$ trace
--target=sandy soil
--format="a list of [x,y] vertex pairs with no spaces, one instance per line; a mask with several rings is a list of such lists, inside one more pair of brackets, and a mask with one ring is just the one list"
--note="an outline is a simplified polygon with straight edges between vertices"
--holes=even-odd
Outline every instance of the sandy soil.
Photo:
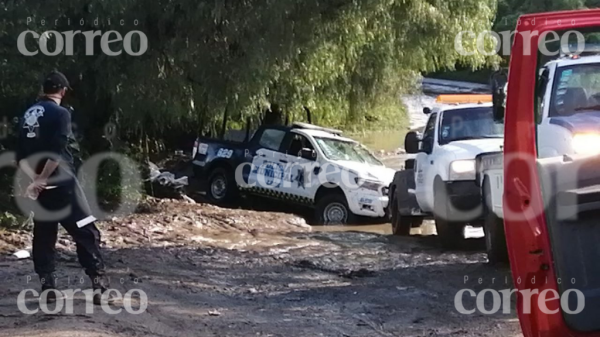
[[[454,295],[461,289],[507,288],[511,285],[492,280],[510,278],[509,270],[488,267],[479,241],[469,241],[464,251],[444,253],[437,249],[435,236],[399,238],[374,233],[333,231],[323,232],[308,227],[302,218],[287,214],[224,209],[213,206],[172,201],[156,201],[148,207],[147,213],[101,223],[106,256],[113,287],[124,294],[130,289],[142,289],[148,296],[148,308],[139,316],[124,312],[112,316],[97,309],[87,315],[83,297],[75,297],[74,314],[23,314],[17,308],[17,295],[24,289],[38,289],[39,284],[32,272],[32,260],[17,260],[8,254],[28,246],[29,233],[0,233],[0,327],[0,336],[241,336],[515,336],[521,336],[515,315],[460,315],[454,307]],[[60,260],[59,284],[62,289],[87,288],[90,283],[78,284],[84,275],[76,260],[72,244],[65,235],[59,241]],[[33,310],[40,306],[36,299],[28,296],[27,307]]]

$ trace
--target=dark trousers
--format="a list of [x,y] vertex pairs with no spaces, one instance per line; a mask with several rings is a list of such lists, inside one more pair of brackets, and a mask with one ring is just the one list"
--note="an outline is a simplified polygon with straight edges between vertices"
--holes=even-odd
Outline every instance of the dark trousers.
[[[79,261],[86,273],[92,280],[95,288],[107,288],[108,286],[105,275],[105,267],[100,250],[100,233],[93,222],[80,228],[77,222],[87,218],[90,214],[88,205],[77,182],[41,192],[38,198],[38,205],[35,209],[33,247],[33,259],[35,271],[43,280],[43,286],[50,287],[55,287],[54,280],[56,253],[56,245],[59,223],[63,226],[73,239],[76,244],[76,248]],[[48,211],[61,211],[60,216],[48,217]]]

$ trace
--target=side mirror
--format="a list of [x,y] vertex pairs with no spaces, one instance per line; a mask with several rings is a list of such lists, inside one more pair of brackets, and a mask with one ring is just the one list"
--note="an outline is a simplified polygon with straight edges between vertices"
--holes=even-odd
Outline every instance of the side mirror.
[[426,115],[430,115],[432,112],[431,108],[427,107],[423,108],[423,113]]
[[300,156],[304,159],[310,160],[312,161],[316,160],[317,155],[315,150],[307,148],[303,148],[301,151]]
[[493,106],[493,117],[496,122],[503,122],[505,114],[507,92],[508,80],[508,75],[506,70],[500,70],[492,75],[491,83]]
[[419,152],[419,147],[420,139],[419,135],[415,132],[408,132],[405,138],[405,149],[408,154],[415,154]]

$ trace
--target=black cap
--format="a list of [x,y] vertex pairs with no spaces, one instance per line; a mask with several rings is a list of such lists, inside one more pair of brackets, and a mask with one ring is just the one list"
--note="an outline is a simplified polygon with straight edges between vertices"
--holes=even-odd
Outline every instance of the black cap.
[[66,88],[70,90],[73,90],[70,86],[69,82],[65,75],[57,71],[56,71],[47,75],[44,80],[43,85],[44,89],[59,89]]

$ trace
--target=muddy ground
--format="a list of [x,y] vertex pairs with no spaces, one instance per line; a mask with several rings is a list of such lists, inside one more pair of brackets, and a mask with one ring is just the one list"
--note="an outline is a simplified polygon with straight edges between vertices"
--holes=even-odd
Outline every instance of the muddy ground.
[[[39,284],[32,272],[32,260],[18,260],[9,254],[30,245],[29,233],[2,232],[0,238],[0,336],[241,336],[341,336],[521,336],[515,315],[460,315],[454,307],[454,296],[461,289],[510,288],[504,281],[511,276],[507,268],[487,267],[480,240],[469,240],[461,252],[441,252],[435,236],[394,237],[380,233],[389,232],[389,225],[358,227],[346,232],[334,228],[326,231],[308,226],[302,218],[289,214],[223,209],[209,205],[156,200],[149,203],[146,213],[101,223],[106,258],[113,287],[123,293],[131,289],[141,289],[148,295],[148,308],[143,314],[135,315],[123,312],[112,316],[95,307],[94,313],[86,313],[84,297],[76,294],[73,313],[23,315],[17,308],[17,297],[23,289],[38,289]],[[85,289],[90,283],[78,284],[84,275],[75,257],[73,245],[64,234],[59,241],[59,286],[64,289]],[[26,303],[30,311],[39,308],[38,300],[28,295]],[[466,308],[475,307],[472,300],[466,304]],[[374,233],[355,231],[362,228]],[[123,303],[117,303],[115,309],[122,308]],[[133,308],[138,308],[135,298]]]

